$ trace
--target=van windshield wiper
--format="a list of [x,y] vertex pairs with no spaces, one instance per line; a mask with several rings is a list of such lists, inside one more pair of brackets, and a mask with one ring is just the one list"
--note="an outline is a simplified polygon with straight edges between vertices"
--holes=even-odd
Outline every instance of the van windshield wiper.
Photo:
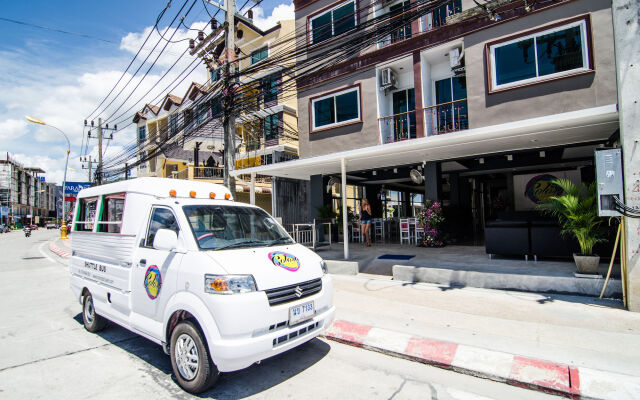
[[277,244],[292,243],[291,238],[283,236],[282,237],[275,239],[271,241],[266,245],[268,246],[272,246]]
[[217,248],[216,250],[223,250],[227,249],[236,248],[247,247],[248,245],[259,244],[265,245],[266,243],[265,241],[257,240],[248,240],[246,241],[238,242]]

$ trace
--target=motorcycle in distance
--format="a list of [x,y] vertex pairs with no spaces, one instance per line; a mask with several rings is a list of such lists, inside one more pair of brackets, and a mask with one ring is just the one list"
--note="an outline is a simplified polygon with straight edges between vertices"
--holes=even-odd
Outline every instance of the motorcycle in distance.
[[24,228],[25,237],[29,237],[31,234],[31,228],[27,227]]

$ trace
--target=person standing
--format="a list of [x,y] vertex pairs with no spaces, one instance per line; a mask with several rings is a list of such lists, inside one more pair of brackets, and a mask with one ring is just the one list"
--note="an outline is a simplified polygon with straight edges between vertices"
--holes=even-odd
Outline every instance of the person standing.
[[365,238],[365,245],[371,247],[370,236],[370,229],[372,220],[371,209],[368,199],[364,198],[362,201],[360,216],[361,233]]

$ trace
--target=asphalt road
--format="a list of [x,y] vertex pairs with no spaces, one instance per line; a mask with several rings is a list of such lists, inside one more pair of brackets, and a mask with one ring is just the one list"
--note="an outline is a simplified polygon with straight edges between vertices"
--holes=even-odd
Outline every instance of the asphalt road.
[[[155,399],[192,397],[179,388],[173,378],[169,359],[158,346],[114,324],[96,336],[84,330],[80,314],[81,308],[69,290],[66,262],[48,250],[48,243],[57,233],[53,231],[37,230],[27,239],[21,231],[0,235],[0,356],[0,398],[23,399],[130,398]],[[223,399],[257,398],[278,399],[295,398],[322,399],[540,399],[557,397],[456,373],[321,339],[315,339],[302,346],[241,371],[222,375],[216,386],[201,397]]]

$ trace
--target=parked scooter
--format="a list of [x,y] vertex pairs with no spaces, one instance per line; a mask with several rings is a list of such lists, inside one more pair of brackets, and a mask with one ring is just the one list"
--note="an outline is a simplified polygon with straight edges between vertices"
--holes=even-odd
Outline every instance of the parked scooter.
[[30,237],[31,233],[31,228],[27,227],[24,228],[25,237]]

